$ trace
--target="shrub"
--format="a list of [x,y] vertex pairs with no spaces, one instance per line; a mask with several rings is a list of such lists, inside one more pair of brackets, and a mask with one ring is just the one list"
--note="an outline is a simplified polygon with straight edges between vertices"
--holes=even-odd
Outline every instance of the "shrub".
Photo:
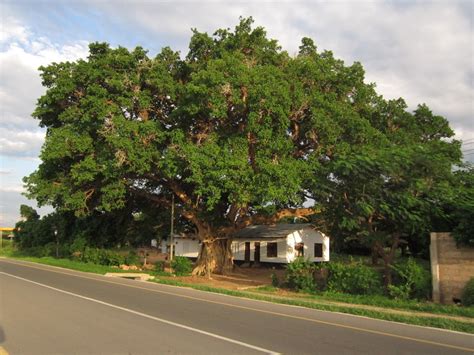
[[355,262],[352,260],[350,264],[346,264],[338,262],[327,263],[325,266],[328,270],[327,291],[340,292],[352,294],[380,294],[383,288],[382,287],[381,275],[375,270],[359,262]]
[[125,264],[125,257],[117,253],[110,250],[109,250],[104,249],[100,250],[100,264],[110,266],[118,266],[122,264]]
[[101,259],[100,254],[100,252],[98,248],[85,247],[83,252],[81,256],[80,257],[82,262],[89,263],[100,264]]
[[398,263],[392,266],[392,268],[395,272],[393,284],[388,286],[388,292],[391,297],[405,300],[413,298],[418,299],[429,299],[431,294],[431,273],[419,264],[411,257],[407,260],[398,262]]
[[315,289],[315,285],[313,273],[315,269],[315,265],[311,262],[301,257],[298,257],[293,261],[286,266],[286,282],[287,286],[291,289],[299,290],[312,291]]
[[22,250],[23,254],[30,256],[37,257],[46,257],[55,255],[55,244],[53,243],[48,243],[42,246],[37,246],[26,248]]
[[81,261],[87,263],[91,263],[109,266],[118,266],[126,263],[126,258],[123,256],[115,252],[110,250],[85,247],[83,253],[79,257]]
[[156,261],[154,265],[155,267],[155,271],[157,271],[161,272],[165,270],[165,261],[159,260],[160,261]]
[[137,265],[141,262],[140,261],[138,254],[133,250],[131,250],[125,258],[124,263],[127,265]]
[[192,269],[192,264],[190,260],[188,258],[180,256],[176,256],[171,262],[171,266],[174,271],[176,275],[181,276],[187,275],[191,273]]
[[464,306],[470,306],[474,305],[474,278],[471,278],[468,282],[464,288],[462,295],[461,301]]
[[278,278],[276,274],[274,273],[272,273],[271,276],[271,283],[273,287],[279,287],[279,285],[280,283]]
[[85,237],[82,235],[78,235],[71,244],[70,247],[70,251],[71,255],[82,255],[87,245],[87,241]]

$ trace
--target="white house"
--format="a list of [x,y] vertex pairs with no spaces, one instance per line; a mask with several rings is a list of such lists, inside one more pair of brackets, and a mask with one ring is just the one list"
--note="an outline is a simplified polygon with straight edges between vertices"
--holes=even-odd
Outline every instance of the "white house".
[[[316,230],[309,224],[278,224],[274,225],[260,225],[250,226],[241,230],[232,236],[232,249],[234,260],[248,263],[252,262],[279,263],[289,263],[299,256],[314,262],[329,261],[329,237],[321,232]],[[195,238],[188,236],[182,236],[175,239],[175,255],[197,258],[200,246],[200,242]]]
[[275,225],[260,225],[250,226],[241,230],[233,236],[232,249],[234,260],[247,262],[286,263],[293,261],[299,256],[314,262],[329,261],[329,237],[321,232],[316,230],[309,224],[277,224]]

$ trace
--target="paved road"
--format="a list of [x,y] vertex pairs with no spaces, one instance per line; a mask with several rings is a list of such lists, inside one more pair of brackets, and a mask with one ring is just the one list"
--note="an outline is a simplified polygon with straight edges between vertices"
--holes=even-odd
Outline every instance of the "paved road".
[[460,333],[406,325],[341,314],[242,299],[164,285],[121,279],[115,279],[35,264],[4,259],[0,259],[0,355],[2,346],[9,354],[150,354],[174,353],[195,354],[243,354],[274,353],[297,354],[459,354],[474,353],[474,336]]

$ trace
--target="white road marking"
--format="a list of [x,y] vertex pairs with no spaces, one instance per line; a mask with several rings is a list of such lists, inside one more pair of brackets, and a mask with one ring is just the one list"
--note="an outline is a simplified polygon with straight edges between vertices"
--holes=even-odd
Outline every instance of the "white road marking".
[[205,335],[221,340],[248,348],[265,353],[275,355],[279,355],[279,353],[236,340],[232,339],[212,333],[188,326],[163,319],[156,317],[143,313],[95,299],[77,294],[40,283],[14,275],[3,272],[0,272],[1,274],[27,282],[46,288],[65,294],[79,298],[113,308],[117,309],[136,315],[170,325],[197,333]]

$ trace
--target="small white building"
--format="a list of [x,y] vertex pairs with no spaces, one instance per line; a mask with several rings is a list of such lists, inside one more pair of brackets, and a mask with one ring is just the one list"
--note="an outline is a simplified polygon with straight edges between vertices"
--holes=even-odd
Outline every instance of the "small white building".
[[233,236],[232,249],[234,260],[248,262],[283,263],[285,264],[293,261],[299,256],[314,262],[329,261],[329,237],[321,232],[316,230],[309,224],[278,224],[274,225],[260,225],[250,226],[241,230]]
[[[235,261],[242,261],[246,263],[254,262],[277,263],[285,264],[293,261],[299,256],[314,262],[329,261],[329,237],[321,232],[316,230],[309,224],[278,224],[274,225],[256,225],[247,227],[241,230],[232,236],[232,252]],[[175,239],[175,255],[193,258],[197,258],[201,244],[199,240],[190,236],[181,236]]]
[[191,258],[197,258],[200,250],[201,244],[200,240],[194,235],[181,235],[174,235],[174,256],[183,256]]

